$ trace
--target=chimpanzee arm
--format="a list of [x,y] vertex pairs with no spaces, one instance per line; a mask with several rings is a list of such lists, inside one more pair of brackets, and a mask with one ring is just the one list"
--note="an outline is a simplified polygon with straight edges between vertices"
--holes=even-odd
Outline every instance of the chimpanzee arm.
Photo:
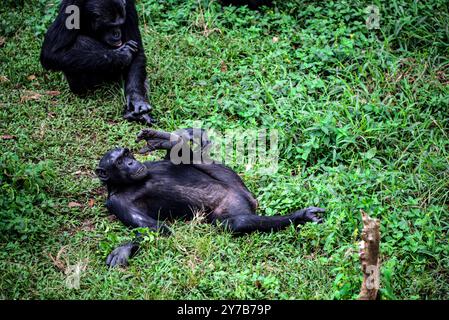
[[117,49],[110,49],[96,40],[86,36],[78,36],[74,43],[71,47],[62,49],[55,51],[42,49],[41,60],[43,66],[48,69],[59,70],[69,73],[110,73],[116,70],[119,72],[127,67],[131,62],[138,49],[137,43],[131,41]]
[[106,205],[109,211],[115,215],[122,223],[129,227],[133,228],[137,228],[144,227],[154,231],[158,231],[164,224],[151,217],[146,213],[132,204],[131,202],[121,198],[120,196],[114,196],[107,200]]
[[138,46],[137,42],[127,43],[119,49],[110,49],[99,42],[89,37],[81,35],[80,30],[77,26],[71,26],[66,23],[72,19],[73,10],[72,7],[79,9],[83,7],[85,0],[63,0],[60,5],[58,15],[46,33],[41,52],[40,60],[44,68],[54,70],[60,70],[66,72],[110,72],[115,69],[122,69],[130,65],[134,54],[138,50]]
[[46,33],[43,44],[41,54],[41,61],[45,68],[49,69],[53,69],[51,65],[51,55],[60,51],[72,47],[79,34],[80,29],[74,28],[68,28],[66,24],[72,13],[69,6],[74,6],[77,8],[81,8],[86,0],[62,0],[59,9],[57,17]]
[[[164,234],[171,232],[166,225],[149,216],[133,205],[117,197],[117,198],[108,199],[106,205],[110,212],[117,216],[117,218],[127,226],[135,228],[143,227],[155,231],[160,231]],[[106,264],[111,267],[118,266],[126,266],[128,263],[128,259],[132,257],[138,250],[141,239],[141,235],[138,234],[136,238],[133,241],[122,244],[111,252],[106,259]]]
[[124,76],[125,84],[126,108],[124,118],[131,120],[142,120],[150,124],[152,120],[148,113],[150,111],[151,107],[148,101],[146,82],[147,73],[146,72],[146,58],[138,25],[138,18],[134,0],[128,0],[126,6],[126,21],[124,27],[124,31],[125,41],[135,41],[138,45],[138,52],[129,67],[125,72]]

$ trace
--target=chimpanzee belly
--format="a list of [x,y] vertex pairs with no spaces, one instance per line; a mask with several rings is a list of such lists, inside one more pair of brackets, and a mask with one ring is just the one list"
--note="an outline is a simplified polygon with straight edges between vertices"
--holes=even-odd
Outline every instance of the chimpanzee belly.
[[234,193],[232,186],[229,186],[222,182],[212,178],[208,175],[196,169],[192,166],[184,165],[174,165],[168,161],[160,161],[162,162],[151,163],[151,178],[147,180],[142,190],[135,199],[139,206],[145,206],[145,211],[149,213],[152,217],[161,219],[180,218],[188,219],[193,217],[194,213],[199,212],[207,214],[211,212],[221,204],[225,198]]

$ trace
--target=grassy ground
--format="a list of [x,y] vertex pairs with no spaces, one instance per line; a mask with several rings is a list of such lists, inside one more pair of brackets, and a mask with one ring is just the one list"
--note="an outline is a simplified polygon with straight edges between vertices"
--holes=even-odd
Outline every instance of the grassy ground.
[[[327,208],[324,225],[308,225],[297,231],[293,228],[274,234],[255,234],[238,238],[204,224],[179,222],[172,225],[176,235],[170,238],[148,237],[141,251],[127,269],[108,270],[104,263],[108,251],[132,235],[125,227],[109,218],[104,206],[105,192],[93,172],[101,155],[116,144],[138,148],[133,139],[142,126],[121,120],[123,95],[119,86],[103,88],[83,99],[71,94],[61,74],[44,71],[38,61],[44,31],[56,13],[55,0],[33,0],[24,5],[8,0],[0,9],[0,249],[0,298],[99,298],[184,298],[355,299],[361,280],[357,249],[361,225],[360,208],[381,219],[382,247],[382,295],[383,299],[449,298],[449,88],[449,15],[447,1],[372,1],[380,10],[380,30],[368,30],[365,23],[369,1],[281,1],[273,8],[256,12],[241,8],[223,8],[214,1],[137,1],[143,39],[148,58],[147,68],[155,117],[160,121],[155,127],[167,131],[189,126],[196,120],[219,130],[238,128],[268,128],[280,131],[280,156],[278,173],[263,176],[242,166],[235,167],[261,204],[261,214],[287,213],[301,207],[314,205]],[[82,270],[79,290],[67,288],[65,272],[77,264]]]

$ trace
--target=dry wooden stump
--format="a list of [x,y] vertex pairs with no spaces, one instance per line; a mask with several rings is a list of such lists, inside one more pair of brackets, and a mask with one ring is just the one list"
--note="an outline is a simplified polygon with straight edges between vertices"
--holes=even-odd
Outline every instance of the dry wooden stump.
[[359,300],[375,300],[377,297],[380,284],[380,223],[378,219],[374,219],[368,216],[368,214],[361,210],[363,225],[362,233],[361,236],[362,240],[360,243],[360,252],[359,250],[361,264],[363,275],[363,280],[359,296]]

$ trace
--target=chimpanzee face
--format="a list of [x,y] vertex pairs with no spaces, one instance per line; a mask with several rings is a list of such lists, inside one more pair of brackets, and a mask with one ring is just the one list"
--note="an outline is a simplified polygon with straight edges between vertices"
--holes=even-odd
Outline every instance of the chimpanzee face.
[[101,1],[95,0],[91,0],[86,2],[85,8],[90,18],[91,28],[97,39],[102,42],[112,47],[119,47],[123,44],[122,37],[122,27],[124,27],[126,16],[126,12],[125,7],[127,3],[123,0],[105,0]]
[[117,148],[106,153],[101,160],[96,172],[100,180],[108,184],[117,185],[126,184],[142,180],[148,176],[148,170],[146,166],[135,159],[131,152],[126,148]]
[[112,26],[101,32],[101,41],[108,45],[112,47],[118,47],[122,46],[123,42],[122,41],[122,37],[121,28]]

